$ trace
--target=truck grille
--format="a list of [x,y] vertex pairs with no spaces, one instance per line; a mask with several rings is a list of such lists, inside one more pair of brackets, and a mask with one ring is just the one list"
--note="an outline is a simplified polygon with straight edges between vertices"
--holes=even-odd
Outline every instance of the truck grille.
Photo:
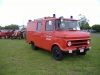
[[87,45],[87,40],[73,40],[75,41],[71,41],[72,45],[72,46],[76,46]]

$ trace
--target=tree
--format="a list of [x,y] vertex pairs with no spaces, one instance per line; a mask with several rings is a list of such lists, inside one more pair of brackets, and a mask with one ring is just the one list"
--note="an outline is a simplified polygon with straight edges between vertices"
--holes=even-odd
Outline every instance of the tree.
[[5,29],[10,30],[15,29],[19,29],[19,26],[15,24],[10,24],[12,25],[5,26]]
[[92,29],[98,31],[96,32],[100,31],[100,24],[96,24],[92,26]]
[[80,18],[78,22],[80,26],[80,27],[83,31],[84,28],[86,30],[90,29],[89,22],[88,24],[89,21],[84,15],[80,14],[79,15]]
[[86,30],[88,30],[92,28],[90,27],[88,22],[87,21],[83,28]]
[[1,26],[0,25],[0,30],[3,30],[5,28]]
[[0,25],[0,29],[1,31],[1,27]]

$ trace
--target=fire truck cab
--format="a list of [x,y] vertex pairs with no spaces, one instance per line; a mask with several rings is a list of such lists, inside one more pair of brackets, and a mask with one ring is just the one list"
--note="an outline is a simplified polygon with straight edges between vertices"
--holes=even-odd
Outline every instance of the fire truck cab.
[[30,44],[31,44],[33,50],[35,50],[39,48],[43,48],[45,50],[51,51],[52,53],[53,58],[58,61],[63,59],[63,52],[70,53],[74,53],[82,55],[85,55],[87,51],[91,49],[90,44],[91,39],[90,38],[90,34],[86,32],[81,31],[80,28],[79,23],[78,25],[78,20],[72,18],[74,17],[72,16],[69,18],[64,18],[63,16],[58,18],[57,19],[54,15],[53,17],[46,17],[33,20],[35,21],[29,20],[27,24],[26,37],[26,41]]

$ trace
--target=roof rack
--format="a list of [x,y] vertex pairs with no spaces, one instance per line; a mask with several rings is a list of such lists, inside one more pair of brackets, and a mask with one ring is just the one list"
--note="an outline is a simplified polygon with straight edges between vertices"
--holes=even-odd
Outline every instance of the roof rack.
[[45,18],[37,18],[39,19],[34,19],[34,21],[39,20],[43,20]]
[[54,17],[47,16],[49,17],[44,17],[44,19],[49,19]]
[[46,19],[54,18],[49,16],[48,17],[38,18],[39,19],[34,19],[34,21]]

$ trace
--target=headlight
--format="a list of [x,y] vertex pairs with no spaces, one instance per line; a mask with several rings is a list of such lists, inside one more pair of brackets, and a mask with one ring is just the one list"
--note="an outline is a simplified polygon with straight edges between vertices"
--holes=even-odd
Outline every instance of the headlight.
[[69,40],[68,45],[69,46],[71,46],[71,42]]
[[87,44],[90,44],[90,41],[88,39]]

